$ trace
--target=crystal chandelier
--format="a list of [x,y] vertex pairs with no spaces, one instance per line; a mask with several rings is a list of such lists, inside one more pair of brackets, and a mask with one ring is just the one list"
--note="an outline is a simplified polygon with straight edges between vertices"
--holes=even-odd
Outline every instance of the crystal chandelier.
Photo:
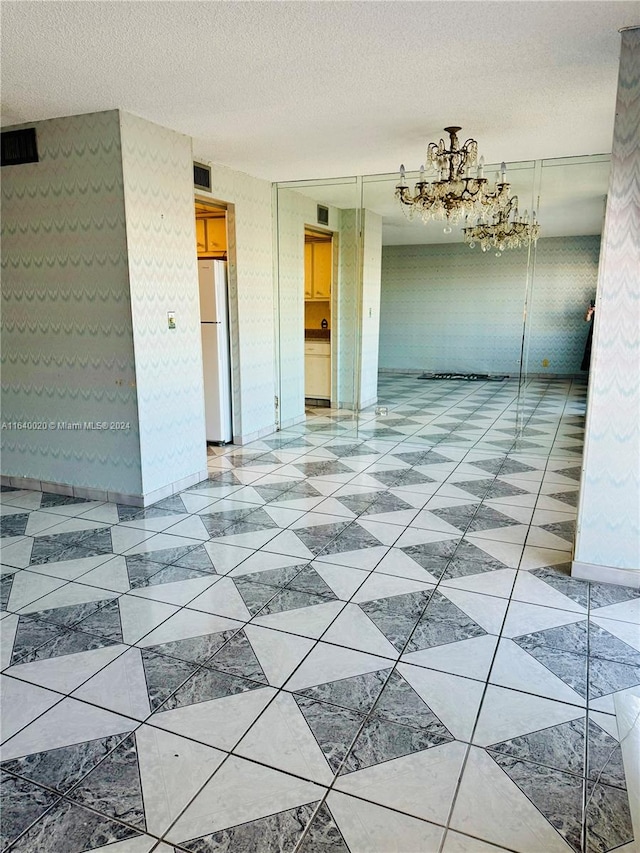
[[530,222],[527,210],[522,217],[518,211],[518,197],[510,197],[508,207],[493,214],[490,221],[483,215],[475,225],[463,228],[465,242],[472,248],[479,244],[483,252],[496,248],[496,256],[500,256],[505,249],[519,248],[530,243],[536,243],[539,236],[540,227],[534,210]]
[[[452,127],[443,128],[450,138],[450,149],[446,148],[446,142],[441,138],[439,143],[429,143],[427,150],[426,172],[435,175],[432,180],[425,179],[425,165],[421,166],[419,179],[413,191],[406,185],[404,164],[400,168],[400,181],[396,187],[396,195],[410,219],[417,214],[426,222],[433,219],[456,223],[463,218],[475,218],[485,214],[495,215],[509,204],[508,184],[497,182],[491,191],[484,175],[484,157],[478,161],[476,140],[470,138],[460,147],[457,134],[461,127]],[[471,167],[477,167],[475,176],[471,176]],[[446,227],[444,232],[450,232],[450,228]]]

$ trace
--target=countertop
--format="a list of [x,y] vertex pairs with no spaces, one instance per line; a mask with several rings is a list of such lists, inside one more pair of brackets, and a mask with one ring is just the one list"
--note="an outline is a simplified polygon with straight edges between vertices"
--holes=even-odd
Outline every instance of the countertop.
[[305,340],[323,340],[330,341],[331,329],[305,329]]

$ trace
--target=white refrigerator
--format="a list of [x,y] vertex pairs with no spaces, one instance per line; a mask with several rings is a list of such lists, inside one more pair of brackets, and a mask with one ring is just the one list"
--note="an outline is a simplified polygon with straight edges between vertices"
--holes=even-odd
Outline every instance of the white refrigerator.
[[219,260],[198,260],[203,364],[206,435],[206,441],[214,443],[226,443],[232,441],[232,411],[230,345],[228,309],[226,262]]

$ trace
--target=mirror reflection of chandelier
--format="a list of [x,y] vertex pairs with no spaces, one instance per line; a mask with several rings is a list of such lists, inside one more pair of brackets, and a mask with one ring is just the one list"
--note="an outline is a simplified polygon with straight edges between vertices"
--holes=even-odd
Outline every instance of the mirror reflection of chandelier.
[[534,210],[530,222],[527,210],[522,217],[518,211],[518,198],[515,196],[509,199],[509,205],[492,216],[490,221],[484,215],[479,218],[475,225],[463,228],[465,242],[472,248],[479,244],[483,252],[495,248],[497,257],[506,249],[520,248],[521,246],[536,242],[539,236],[540,227]]
[[[502,175],[502,184],[497,181],[492,190],[484,176],[484,157],[478,161],[476,140],[470,138],[460,147],[457,133],[462,128],[452,126],[443,128],[450,138],[450,149],[446,148],[446,142],[441,138],[439,143],[430,143],[427,150],[426,173],[436,175],[430,180],[425,177],[425,166],[421,166],[419,179],[413,191],[406,185],[404,164],[400,168],[400,181],[396,187],[396,195],[410,219],[417,214],[426,222],[430,220],[445,220],[449,223],[456,223],[465,218],[474,218],[485,214],[496,215],[509,204],[509,189],[504,180],[504,169]],[[476,166],[476,174],[472,176],[470,170]],[[446,227],[444,232],[450,232],[450,228]]]

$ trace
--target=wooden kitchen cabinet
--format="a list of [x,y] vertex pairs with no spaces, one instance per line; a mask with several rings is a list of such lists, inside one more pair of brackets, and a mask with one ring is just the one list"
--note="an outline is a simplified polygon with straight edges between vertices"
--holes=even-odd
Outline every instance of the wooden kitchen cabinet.
[[207,253],[212,254],[220,254],[227,251],[226,218],[223,217],[219,218],[206,220],[206,225],[207,239],[206,243],[207,247]]
[[223,217],[212,219],[196,219],[196,232],[197,252],[199,256],[215,256],[219,257],[225,254],[227,250],[226,219]]
[[331,399],[331,345],[329,341],[305,342],[305,396],[320,399]]
[[314,244],[310,243],[305,243],[305,262],[304,285],[305,300],[309,300],[313,298],[313,252]]
[[330,300],[331,294],[333,263],[332,242],[305,242],[305,300]]
[[203,219],[196,219],[196,233],[197,255],[203,255],[206,253],[206,221]]

